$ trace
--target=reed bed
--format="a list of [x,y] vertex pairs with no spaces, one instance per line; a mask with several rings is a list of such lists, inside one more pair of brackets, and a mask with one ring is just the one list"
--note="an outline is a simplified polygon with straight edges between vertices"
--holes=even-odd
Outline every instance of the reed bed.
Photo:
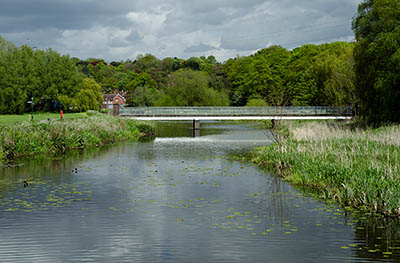
[[12,125],[0,124],[0,162],[11,162],[16,159],[37,155],[52,155],[64,153],[70,150],[91,147],[100,146],[124,140],[138,140],[140,137],[153,134],[153,128],[150,124],[105,115],[97,114],[86,118],[58,120],[50,121],[46,123],[32,122],[28,121]]
[[307,122],[298,124],[284,123],[290,134],[270,146],[258,149],[252,158],[254,162],[272,167],[288,181],[294,184],[308,186],[319,190],[323,198],[333,199],[344,205],[376,211],[391,216],[400,216],[400,125],[387,126],[376,129],[352,129],[344,123],[332,122]]

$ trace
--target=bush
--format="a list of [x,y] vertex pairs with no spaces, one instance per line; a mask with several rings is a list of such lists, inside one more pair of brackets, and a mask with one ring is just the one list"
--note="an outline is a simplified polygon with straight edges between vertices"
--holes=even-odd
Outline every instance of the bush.
[[268,105],[268,104],[265,100],[261,99],[251,99],[247,102],[246,106],[253,107],[257,106],[260,107],[267,107]]

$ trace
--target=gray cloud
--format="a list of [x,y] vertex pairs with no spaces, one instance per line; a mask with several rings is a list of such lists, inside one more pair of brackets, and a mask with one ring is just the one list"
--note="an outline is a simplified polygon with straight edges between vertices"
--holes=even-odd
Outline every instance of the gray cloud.
[[0,35],[18,45],[29,43],[43,49],[50,47],[58,51],[82,58],[97,56],[110,60],[124,60],[135,56],[140,53],[151,53],[161,58],[168,56],[189,57],[202,53],[212,54],[222,61],[239,54],[246,55],[272,44],[290,49],[306,43],[317,43],[342,39],[352,39],[351,20],[357,10],[357,5],[363,0],[283,0],[279,1],[265,0],[205,0],[201,1],[185,0],[112,0],[56,0],[2,0],[0,6]]
[[186,53],[190,53],[205,52],[216,49],[215,48],[215,47],[208,45],[202,44],[198,44],[200,45],[196,45],[185,48],[184,52]]
[[142,39],[138,33],[139,32],[133,31],[126,37],[126,39],[127,41],[134,42],[138,41]]

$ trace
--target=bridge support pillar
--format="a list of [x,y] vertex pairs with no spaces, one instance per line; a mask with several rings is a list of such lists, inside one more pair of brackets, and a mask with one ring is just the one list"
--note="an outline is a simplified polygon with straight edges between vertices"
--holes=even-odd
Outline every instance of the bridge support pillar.
[[200,130],[200,120],[195,120],[197,119],[193,120],[193,130]]
[[193,130],[193,138],[200,137],[200,130]]
[[197,119],[193,120],[193,137],[199,137],[200,135],[200,120],[195,120]]

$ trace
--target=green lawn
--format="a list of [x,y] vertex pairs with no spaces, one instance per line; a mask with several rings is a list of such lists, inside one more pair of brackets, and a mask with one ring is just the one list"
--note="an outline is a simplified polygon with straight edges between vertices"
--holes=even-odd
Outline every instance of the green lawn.
[[[31,119],[31,114],[24,114],[22,115],[0,115],[0,123],[11,124],[13,124],[25,121],[30,121]],[[59,119],[61,114],[57,113],[34,113],[34,121],[37,121],[51,119]],[[87,117],[87,113],[64,113],[64,119],[68,119],[77,118]]]

